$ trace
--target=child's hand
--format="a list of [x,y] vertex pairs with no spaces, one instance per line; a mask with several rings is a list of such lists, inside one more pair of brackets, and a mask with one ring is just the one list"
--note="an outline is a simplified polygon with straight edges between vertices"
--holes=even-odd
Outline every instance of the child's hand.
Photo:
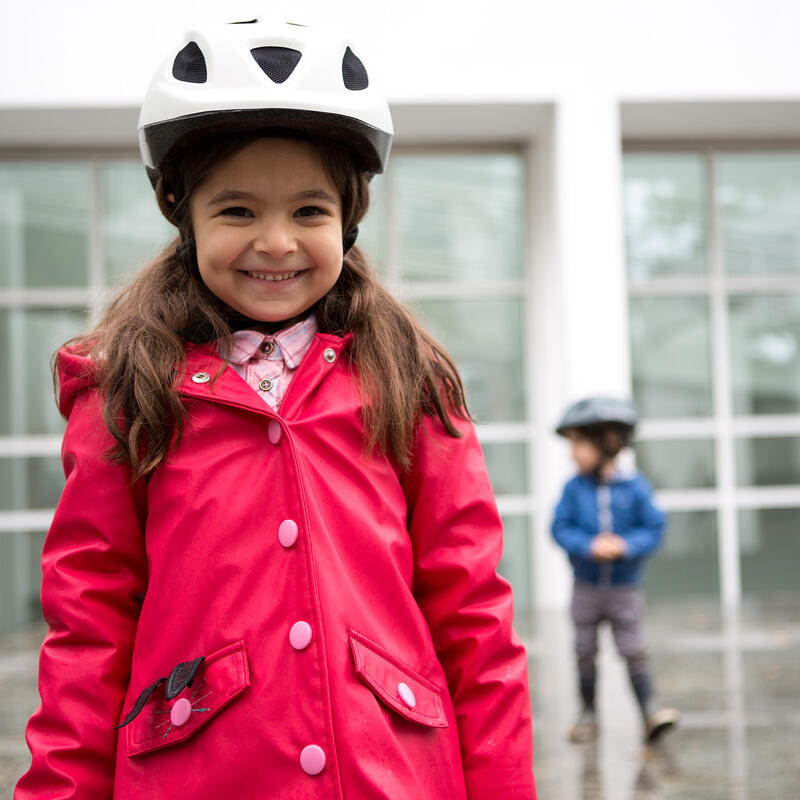
[[604,532],[597,535],[592,541],[591,550],[593,559],[602,562],[614,561],[625,556],[627,552],[627,545],[623,537],[621,537],[611,532]]
[[606,534],[599,534],[591,541],[591,553],[593,560],[601,562],[613,561],[616,557],[615,553],[616,551],[613,543],[608,539]]

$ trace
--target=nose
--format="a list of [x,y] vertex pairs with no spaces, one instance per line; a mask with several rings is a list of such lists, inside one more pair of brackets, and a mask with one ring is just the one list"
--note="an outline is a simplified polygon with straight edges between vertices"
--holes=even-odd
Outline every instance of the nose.
[[265,220],[258,226],[253,243],[253,247],[255,251],[269,256],[275,259],[279,259],[296,251],[297,247],[296,239],[286,223],[279,220]]

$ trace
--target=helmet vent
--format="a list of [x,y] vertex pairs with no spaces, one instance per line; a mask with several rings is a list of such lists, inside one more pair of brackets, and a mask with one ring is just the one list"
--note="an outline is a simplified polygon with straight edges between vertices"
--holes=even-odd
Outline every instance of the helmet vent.
[[265,74],[275,83],[282,83],[288,79],[301,59],[302,53],[296,49],[273,46],[266,46],[252,49],[251,53],[254,59]]
[[350,90],[362,90],[367,88],[369,83],[367,72],[361,60],[348,47],[345,52],[342,62],[342,74],[345,86]]
[[201,50],[195,41],[191,41],[179,52],[175,58],[173,65],[172,72],[173,77],[183,82],[200,83],[206,82],[207,78],[207,71],[205,59]]

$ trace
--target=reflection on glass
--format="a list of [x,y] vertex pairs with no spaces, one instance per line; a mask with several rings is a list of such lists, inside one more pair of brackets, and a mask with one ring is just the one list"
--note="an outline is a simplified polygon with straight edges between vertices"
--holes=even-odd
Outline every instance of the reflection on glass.
[[525,218],[524,162],[521,156],[513,154],[430,154],[398,155],[393,160],[392,173],[398,241],[398,258],[403,278],[412,281],[444,281],[475,282],[519,280],[523,273],[523,226]]
[[731,275],[776,274],[800,274],[800,152],[748,152],[720,154],[717,158],[717,195],[725,268]]
[[496,495],[519,494],[528,494],[527,444],[512,442],[510,443],[486,443],[482,445],[493,490]]
[[638,466],[657,489],[712,488],[715,484],[714,442],[709,439],[686,439],[682,440],[645,440],[636,442],[635,447]]
[[42,621],[42,612],[40,602],[41,570],[40,566],[42,549],[45,536],[44,532],[34,532],[17,531],[0,534],[0,634],[24,628]]
[[730,316],[731,369],[732,373],[734,408],[736,414],[763,414],[796,413],[800,410],[800,293],[787,293],[780,295],[749,295],[732,297],[729,302]]
[[61,162],[0,162],[0,288],[14,288],[80,287],[88,283],[90,215],[90,168],[88,164]]
[[755,438],[739,438],[736,443],[736,459],[738,486],[772,486],[800,484],[800,437],[755,437]]
[[710,416],[712,406],[711,395],[710,347],[707,298],[701,297],[654,297],[632,296],[630,300],[630,330],[634,396],[644,418]]
[[0,310],[0,374],[16,376],[14,381],[5,381],[0,388],[0,435],[14,435],[59,434],[63,432],[64,424],[54,402],[50,369],[50,360],[54,352],[68,339],[80,332],[86,320],[85,312],[73,310],[33,309]]
[[102,209],[101,226],[106,273],[112,281],[122,276],[131,274],[156,256],[165,244],[176,235],[176,229],[167,222],[158,209],[152,187],[140,162],[133,159],[106,162],[101,171],[102,199]]
[[490,300],[441,300],[422,301],[409,305],[431,332],[447,349],[457,363],[466,390],[470,411],[480,422],[519,421],[525,418],[522,340],[522,301],[515,299],[494,299]]
[[673,511],[668,514],[668,527],[661,551],[650,559],[645,587],[648,598],[684,598],[688,596],[719,596],[719,572],[716,511],[706,510],[695,511]]
[[529,548],[531,521],[529,516],[521,516],[508,516],[503,519],[504,533],[503,555],[498,566],[498,573],[508,580],[514,592],[515,626],[520,633],[529,632],[533,593],[529,567],[530,561]]
[[388,266],[389,252],[388,232],[389,222],[387,218],[388,208],[388,177],[384,175],[376,175],[370,182],[369,186],[370,198],[369,208],[366,217],[359,225],[358,246],[364,250],[372,263],[381,275],[385,275]]
[[695,153],[628,153],[623,158],[624,180],[624,209],[627,265],[630,278],[636,282],[660,277],[701,275],[706,273],[706,171],[703,157]]
[[744,509],[739,511],[739,529],[742,587],[743,593],[765,597],[779,595],[783,593],[798,593],[798,564],[800,560],[800,539],[797,522],[800,517],[800,508],[779,508],[775,509]]
[[20,458],[16,457],[0,458],[0,511],[28,509],[47,509],[56,507],[65,480],[59,456]]

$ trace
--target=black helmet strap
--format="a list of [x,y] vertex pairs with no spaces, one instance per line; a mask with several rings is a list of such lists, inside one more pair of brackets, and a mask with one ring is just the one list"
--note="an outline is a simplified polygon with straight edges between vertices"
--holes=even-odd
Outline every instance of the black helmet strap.
[[343,252],[345,256],[355,243],[360,229],[356,226],[355,227],[346,232],[343,236]]

